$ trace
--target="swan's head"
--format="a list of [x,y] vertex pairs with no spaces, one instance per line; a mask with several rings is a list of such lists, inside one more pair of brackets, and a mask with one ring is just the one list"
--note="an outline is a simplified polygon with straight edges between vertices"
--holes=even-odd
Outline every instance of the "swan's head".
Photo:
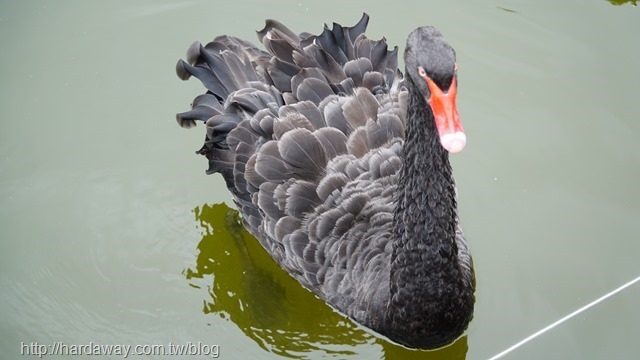
[[466,143],[466,137],[464,133],[456,105],[457,85],[457,68],[455,52],[436,28],[428,26],[415,29],[408,37],[404,56],[405,60],[406,72],[424,96],[432,110],[442,146],[451,153],[461,152]]

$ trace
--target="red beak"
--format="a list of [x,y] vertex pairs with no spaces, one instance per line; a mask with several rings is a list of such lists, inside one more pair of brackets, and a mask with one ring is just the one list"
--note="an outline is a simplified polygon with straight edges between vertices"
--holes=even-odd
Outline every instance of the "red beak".
[[457,85],[457,78],[454,76],[451,84],[447,92],[443,92],[429,77],[424,71],[419,71],[429,87],[431,95],[428,100],[433,112],[437,129],[439,134],[442,146],[448,151],[452,153],[460,152],[466,144],[466,139],[456,105]]

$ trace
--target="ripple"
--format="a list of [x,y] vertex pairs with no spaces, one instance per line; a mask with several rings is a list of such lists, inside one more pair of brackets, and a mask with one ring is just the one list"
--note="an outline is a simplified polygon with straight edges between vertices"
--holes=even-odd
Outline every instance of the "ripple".
[[371,333],[334,310],[303,287],[285,272],[241,225],[238,213],[224,204],[206,205],[195,208],[194,214],[203,227],[204,234],[198,246],[200,252],[195,265],[184,272],[190,284],[197,288],[207,289],[203,313],[217,317],[221,321],[231,321],[250,339],[264,350],[284,357],[304,359],[322,357],[354,358],[373,353],[369,358],[380,358],[384,353],[387,358],[412,359],[464,359],[467,351],[466,336],[450,346],[436,351],[415,351],[393,344]]

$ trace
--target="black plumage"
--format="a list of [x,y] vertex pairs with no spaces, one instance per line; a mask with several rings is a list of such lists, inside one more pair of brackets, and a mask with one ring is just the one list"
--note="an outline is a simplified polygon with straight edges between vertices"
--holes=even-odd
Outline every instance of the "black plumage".
[[465,331],[473,313],[475,283],[471,258],[458,222],[455,186],[447,152],[440,143],[422,69],[444,90],[456,80],[455,53],[434,27],[419,27],[409,37],[405,53],[406,77],[397,70],[397,47],[390,51],[385,40],[373,41],[363,35],[369,19],[366,13],[353,28],[334,24],[317,36],[306,33],[297,35],[276,20],[269,20],[257,36],[267,51],[262,51],[247,41],[222,35],[205,46],[196,43],[189,48],[186,61],[179,60],[176,70],[181,80],[196,76],[208,91],[194,100],[191,110],[177,115],[179,125],[191,128],[197,119],[206,123],[207,133],[203,147],[198,152],[209,159],[209,173],[221,173],[248,228],[280,265],[309,290],[351,318],[408,347],[435,348],[451,343]]

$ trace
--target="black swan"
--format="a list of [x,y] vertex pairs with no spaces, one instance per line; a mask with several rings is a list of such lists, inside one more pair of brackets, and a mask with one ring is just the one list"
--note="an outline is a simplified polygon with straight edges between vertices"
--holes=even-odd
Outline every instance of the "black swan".
[[446,346],[464,333],[473,315],[475,280],[471,256],[458,221],[456,191],[448,154],[462,150],[466,141],[456,107],[457,69],[454,50],[434,27],[419,27],[409,35],[404,55],[405,76],[397,70],[397,46],[389,52],[385,39],[373,42],[364,35],[369,18],[366,13],[353,28],[335,24],[318,35],[296,34],[278,21],[267,20],[265,28],[257,33],[267,52],[242,39],[221,35],[205,46],[197,42],[188,48],[187,61],[178,61],[176,72],[183,81],[195,75],[208,90],[194,99],[191,110],[177,115],[179,125],[191,128],[197,119],[206,122],[205,144],[198,152],[209,160],[208,174],[221,172],[248,229],[287,272],[323,300],[357,322],[409,348],[431,349]]

